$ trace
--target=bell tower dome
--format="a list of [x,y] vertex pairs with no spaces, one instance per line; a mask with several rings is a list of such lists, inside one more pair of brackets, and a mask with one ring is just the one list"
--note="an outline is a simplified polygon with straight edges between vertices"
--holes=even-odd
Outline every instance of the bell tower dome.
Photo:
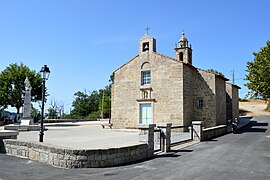
[[183,32],[181,37],[178,43],[178,45],[176,45],[175,50],[175,59],[182,62],[190,64],[192,64],[192,53],[191,44],[189,48],[188,46],[188,41],[186,37],[185,38],[185,33]]

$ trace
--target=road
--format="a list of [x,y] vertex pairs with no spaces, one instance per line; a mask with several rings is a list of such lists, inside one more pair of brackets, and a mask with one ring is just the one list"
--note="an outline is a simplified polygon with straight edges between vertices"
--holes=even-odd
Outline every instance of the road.
[[208,180],[215,179],[235,179],[239,180],[256,179],[260,179],[265,180],[270,178],[270,116],[255,117],[249,126],[244,128],[237,134],[229,134],[218,138],[211,141],[199,143],[182,150],[174,151],[168,154],[157,156],[150,160],[129,165],[110,168],[74,169],[61,169],[49,166],[38,162],[11,156],[0,154],[0,179],[6,180],[21,179],[48,179],[52,180],[57,179],[192,179],[203,179]]

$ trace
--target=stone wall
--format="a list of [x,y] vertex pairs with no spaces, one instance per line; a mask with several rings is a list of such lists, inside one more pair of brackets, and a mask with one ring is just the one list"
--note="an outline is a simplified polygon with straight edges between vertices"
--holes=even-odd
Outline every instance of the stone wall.
[[232,102],[232,85],[228,83],[226,83],[226,118],[227,120],[231,120],[233,119],[233,115],[231,114],[233,114],[232,109],[233,111]]
[[138,88],[139,84],[137,82],[141,81],[140,80],[138,69],[140,69],[140,64],[137,62],[140,61],[139,57],[137,56],[131,61],[127,63],[123,66],[118,71],[114,72],[114,82],[112,88],[113,89],[112,93],[112,97],[111,101],[112,105],[111,116],[111,123],[113,124],[114,128],[118,128],[135,127],[136,125],[137,119],[136,110],[138,109],[136,99],[139,97],[140,93],[140,89]]
[[155,68],[153,74],[153,83],[151,83],[153,90],[153,94],[156,101],[154,104],[154,117],[153,119],[155,124],[170,122],[176,125],[182,125],[184,121],[183,113],[184,109],[183,104],[183,63],[179,63],[179,62],[162,55],[156,53],[156,58],[154,66]]
[[226,93],[227,113],[227,120],[230,119],[238,118],[239,116],[239,100],[238,89],[241,88],[237,86],[230,83],[226,83]]
[[[194,71],[194,120],[198,120],[203,121],[205,127],[209,127],[217,125],[216,124],[216,106],[215,85],[215,75],[204,70],[198,69]],[[198,109],[197,104],[198,100],[199,100],[202,99],[203,101],[203,107]]]
[[147,144],[141,144],[133,146],[126,147],[105,149],[87,150],[74,150],[70,149],[58,148],[47,145],[41,143],[27,142],[23,142],[15,140],[5,139],[0,146],[0,152],[23,157],[24,157],[44,163],[52,165],[57,167],[68,168],[75,168],[108,167],[120,165],[130,163],[148,158],[148,148]]
[[233,107],[232,112],[233,118],[239,118],[239,96],[238,91],[239,87],[234,85],[232,87],[232,109]]
[[194,78],[194,74],[196,70],[193,66],[186,64],[184,64],[183,67],[183,105],[182,103],[183,109],[183,116],[185,121],[184,122],[184,123],[180,125],[189,126],[190,126],[192,121],[193,119],[194,121],[194,107],[195,109],[194,102]]
[[[139,55],[114,72],[114,83],[112,87],[112,110],[111,121],[115,128],[137,128],[139,125],[139,109],[140,103],[152,103],[152,107],[153,115],[151,123],[156,123],[171,122],[174,124],[183,124],[183,89],[182,85],[183,71],[183,64],[173,59],[154,52],[153,53],[145,52]],[[151,72],[151,84],[146,86],[141,86],[141,78],[142,64],[149,63],[148,67]],[[151,88],[151,101],[143,100],[141,90],[143,88]]]
[[216,126],[219,125],[225,125],[227,124],[226,117],[226,88],[225,79],[224,81],[223,77],[215,75],[215,80],[216,88],[215,92],[216,96]]
[[213,127],[210,128],[206,128],[202,130],[202,134],[201,141],[205,141],[210,140],[214,138],[219,137],[226,134],[227,132],[227,125],[221,125]]

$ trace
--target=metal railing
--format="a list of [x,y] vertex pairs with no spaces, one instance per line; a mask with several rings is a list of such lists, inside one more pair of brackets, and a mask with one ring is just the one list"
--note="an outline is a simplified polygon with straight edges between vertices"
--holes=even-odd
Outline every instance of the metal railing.
[[162,133],[161,129],[155,129],[154,132],[154,150],[155,152],[160,151],[161,151],[161,150],[164,145],[165,141],[163,131]]

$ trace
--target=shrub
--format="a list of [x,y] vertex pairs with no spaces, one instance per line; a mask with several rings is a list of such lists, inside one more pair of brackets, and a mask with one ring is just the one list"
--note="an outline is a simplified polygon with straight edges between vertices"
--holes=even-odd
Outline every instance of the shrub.
[[98,111],[94,111],[96,112],[91,112],[88,116],[89,119],[98,118],[100,118],[100,112]]
[[268,101],[267,104],[267,106],[265,110],[266,111],[270,112],[270,101]]
[[242,102],[250,102],[250,100],[245,98],[239,98],[239,101]]

